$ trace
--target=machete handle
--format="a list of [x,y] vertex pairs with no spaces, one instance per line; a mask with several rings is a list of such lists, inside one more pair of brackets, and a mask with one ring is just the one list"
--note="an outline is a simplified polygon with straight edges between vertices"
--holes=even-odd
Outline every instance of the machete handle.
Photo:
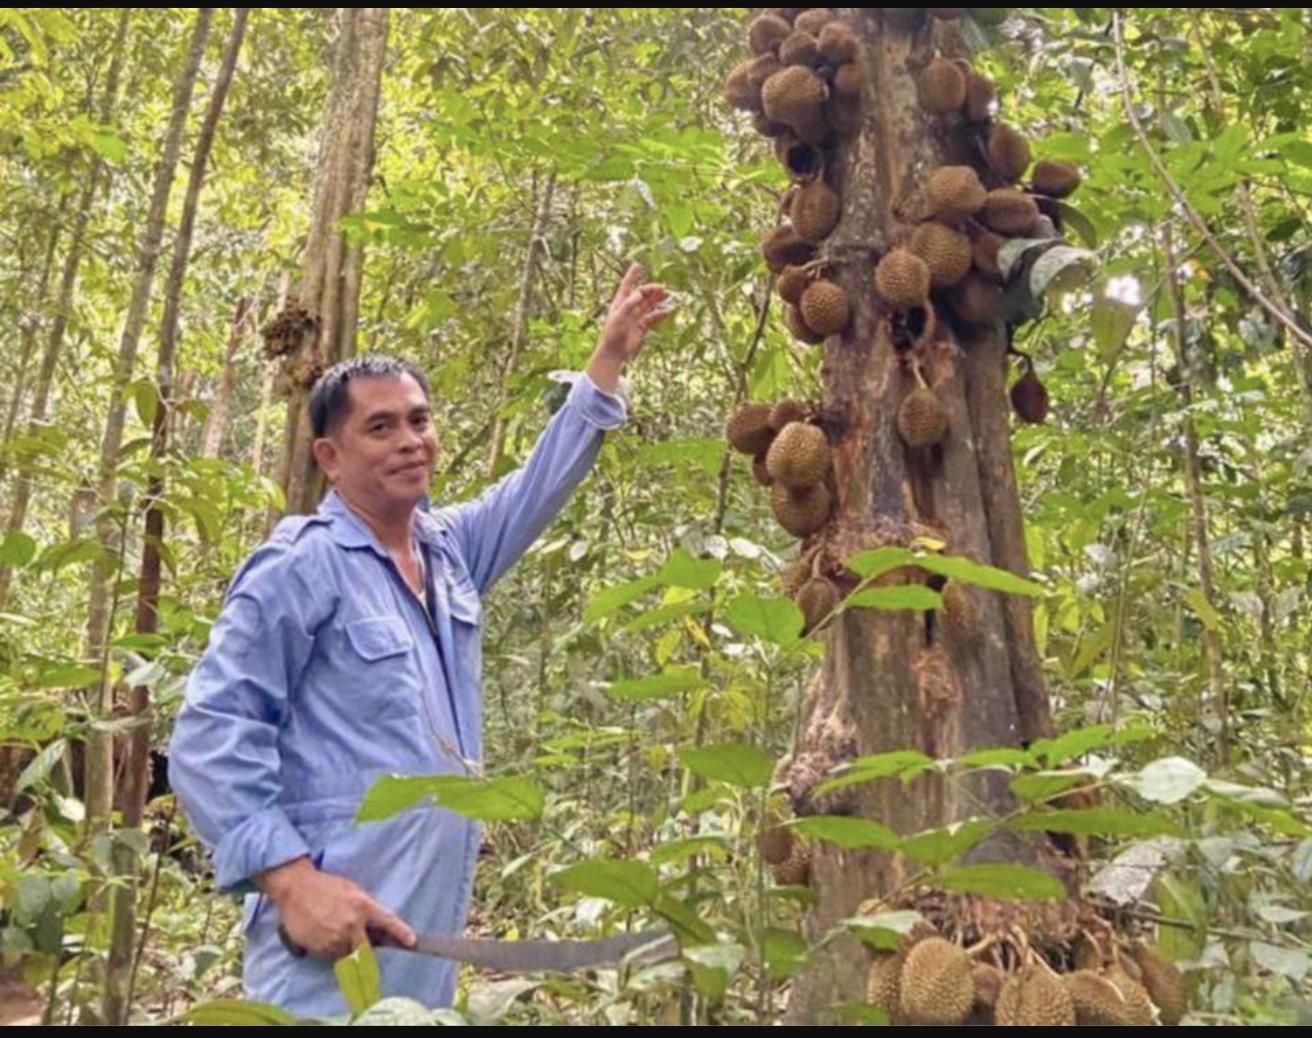
[[[296,943],[287,931],[284,925],[280,922],[278,926],[278,932],[279,938],[286,951],[294,958],[299,959],[305,957],[308,953],[307,949]],[[371,947],[404,947],[392,938],[390,934],[370,928],[367,930]]]

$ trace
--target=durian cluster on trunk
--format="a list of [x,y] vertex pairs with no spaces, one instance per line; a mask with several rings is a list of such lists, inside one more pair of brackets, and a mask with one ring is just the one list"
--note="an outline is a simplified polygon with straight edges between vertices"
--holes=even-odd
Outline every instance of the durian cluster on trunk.
[[753,114],[756,129],[774,142],[775,151],[793,183],[784,196],[778,222],[761,243],[766,264],[777,277],[776,288],[786,305],[785,323],[797,340],[814,345],[845,330],[852,318],[853,302],[844,287],[824,276],[826,260],[818,254],[841,216],[842,200],[826,178],[828,160],[839,141],[859,130],[864,72],[857,35],[830,9],[772,9],[753,19],[747,39],[755,56],[736,65],[724,85],[730,105]]
[[1033,950],[1024,950],[1005,961],[996,943],[983,941],[971,951],[939,934],[932,925],[921,922],[894,951],[877,953],[867,975],[866,1002],[884,1011],[892,1024],[954,1026],[970,1023],[1009,1026],[1143,1026],[1179,1024],[1187,1008],[1185,981],[1178,968],[1141,942],[1101,960],[1074,964],[1076,968],[1062,972]]

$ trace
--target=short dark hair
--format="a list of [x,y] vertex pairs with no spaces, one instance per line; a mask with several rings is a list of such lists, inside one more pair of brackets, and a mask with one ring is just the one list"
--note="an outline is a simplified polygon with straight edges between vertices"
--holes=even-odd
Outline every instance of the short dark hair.
[[429,383],[422,371],[410,361],[387,355],[367,354],[339,362],[322,373],[312,387],[308,401],[308,407],[313,431],[316,438],[325,436],[336,427],[349,411],[349,384],[352,379],[385,377],[398,378],[408,375],[416,381],[423,391],[425,398],[429,399]]

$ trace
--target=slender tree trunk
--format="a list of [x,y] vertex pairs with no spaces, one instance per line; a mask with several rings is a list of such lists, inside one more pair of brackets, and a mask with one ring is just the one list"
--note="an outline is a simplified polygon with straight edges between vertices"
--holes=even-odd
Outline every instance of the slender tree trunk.
[[[824,175],[843,200],[840,224],[822,248],[832,262],[827,276],[843,284],[856,304],[847,330],[824,345],[822,420],[831,432],[839,497],[835,518],[814,540],[827,567],[864,550],[889,545],[909,547],[921,536],[945,542],[944,552],[1025,575],[1028,570],[1011,448],[1006,385],[1007,342],[1002,325],[975,331],[965,343],[941,314],[936,336],[904,353],[893,344],[888,311],[869,289],[876,260],[910,229],[908,207],[926,173],[939,165],[980,162],[924,113],[917,98],[915,75],[937,49],[951,57],[965,54],[955,23],[927,19],[911,31],[880,21],[880,9],[842,9],[842,16],[861,36],[866,79],[859,132],[839,143]],[[938,612],[851,610],[841,615],[824,634],[826,653],[807,696],[798,740],[776,776],[788,788],[796,813],[860,814],[905,835],[982,814],[1001,814],[1015,807],[1003,775],[985,772],[952,783],[930,771],[904,786],[897,778],[818,796],[813,791],[831,768],[860,755],[913,748],[937,757],[955,757],[971,747],[1020,745],[1050,731],[1049,707],[1027,603],[973,586],[964,589],[974,621],[961,630],[943,623]],[[868,898],[887,895],[915,874],[915,864],[896,855],[815,845],[808,881],[814,898],[803,928],[816,941]],[[787,1016],[790,1022],[818,1022],[837,1002],[863,1001],[870,955],[855,938],[828,943],[794,984]],[[949,415],[948,433],[935,448],[913,450],[905,446],[895,426],[900,403],[914,386],[914,362]],[[1004,834],[975,845],[965,860],[1037,861],[1038,845]],[[920,582],[923,572],[898,570],[879,579],[882,584]]]
[[[29,436],[34,436],[44,424],[55,370],[61,352],[69,316],[72,309],[77,278],[95,198],[103,174],[109,180],[103,159],[98,158],[93,161],[79,200],[61,274],[59,294],[35,386],[27,430]],[[132,9],[125,8],[120,11],[103,95],[98,115],[101,124],[109,123],[116,104],[125,52],[128,27]],[[33,487],[30,474],[20,469],[7,525],[7,533],[23,532]],[[0,613],[7,608],[13,572],[11,566],[0,563]]]
[[[1190,506],[1192,543],[1196,556],[1198,590],[1212,615],[1219,615],[1217,596],[1215,591],[1206,502],[1201,481],[1197,435],[1192,416],[1193,395],[1185,344],[1185,333],[1187,314],[1176,262],[1172,228],[1168,224],[1163,235],[1167,283],[1175,313],[1172,328],[1176,365],[1180,373],[1178,392],[1182,406],[1181,426],[1184,439],[1183,466],[1186,496]],[[1223,655],[1219,633],[1209,617],[1202,617],[1203,658],[1210,712],[1217,725],[1217,757],[1222,761],[1226,760],[1229,735],[1229,704],[1223,669]]]
[[[158,393],[152,431],[151,458],[157,463],[156,472],[161,471],[168,449],[168,434],[174,394],[173,379],[181,301],[199,200],[211,148],[235,69],[250,9],[235,9],[232,27],[195,147],[164,297],[164,309],[158,342],[156,385]],[[126,1023],[136,929],[135,911],[137,855],[130,845],[116,841],[113,853],[114,870],[121,881],[111,893],[111,937],[103,1005],[103,1018],[112,1023]],[[136,617],[136,634],[155,634],[158,628],[158,604],[161,586],[161,549],[164,535],[163,478],[156,473],[149,484]],[[122,788],[122,818],[125,829],[141,828],[149,770],[149,743],[153,726],[149,686],[136,686],[131,691],[128,713],[140,722],[131,732]]]
[[[10,443],[25,394],[31,359],[39,334],[56,249],[62,227],[58,223],[50,235],[35,294],[31,299],[31,310],[22,321],[20,344],[20,354],[0,444],[7,449]],[[8,453],[0,453],[0,482],[8,472]]]
[[498,379],[492,431],[489,440],[486,468],[489,478],[493,476],[504,446],[505,422],[502,413],[509,399],[509,389],[517,358],[524,345],[533,296],[533,286],[541,256],[545,248],[545,234],[554,196],[555,172],[546,175],[531,226],[513,319],[510,342],[507,346]]
[[250,296],[243,296],[238,301],[230,325],[229,334],[220,383],[210,408],[203,434],[200,457],[217,458],[226,432],[230,407],[236,379],[236,359],[239,347],[244,340],[248,325],[248,318],[255,310]]
[[354,354],[364,256],[362,244],[348,245],[338,226],[341,217],[364,206],[374,158],[374,132],[388,29],[389,9],[338,9],[339,34],[334,57],[333,84],[326,104],[314,190],[313,217],[304,256],[298,301],[318,318],[283,364],[284,380],[291,385],[279,475],[289,513],[305,513],[315,509],[323,487],[310,451],[313,438],[306,406],[309,390],[321,369]]
[[[184,66],[174,86],[172,109],[154,182],[151,202],[141,245],[136,278],[123,329],[98,466],[97,485],[101,514],[96,530],[105,559],[114,556],[119,524],[113,513],[117,486],[116,473],[126,414],[125,388],[131,378],[153,288],[154,275],[163,237],[168,199],[176,169],[189,107],[214,9],[200,9],[193,29]],[[91,567],[88,614],[86,658],[102,670],[92,711],[99,717],[108,718],[113,712],[113,685],[109,679],[107,643],[111,620],[110,599],[112,571],[97,563]],[[88,830],[95,833],[108,826],[113,798],[113,738],[105,732],[93,734],[87,749],[85,786]]]

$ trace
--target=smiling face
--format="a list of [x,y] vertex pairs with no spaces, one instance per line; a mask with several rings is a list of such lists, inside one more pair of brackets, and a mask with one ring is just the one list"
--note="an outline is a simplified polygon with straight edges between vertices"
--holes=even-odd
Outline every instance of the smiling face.
[[325,475],[342,497],[376,516],[408,515],[427,492],[436,452],[436,437],[431,421],[431,409],[422,387],[409,375],[353,378],[347,385],[349,404],[346,414],[313,445],[314,455]]

